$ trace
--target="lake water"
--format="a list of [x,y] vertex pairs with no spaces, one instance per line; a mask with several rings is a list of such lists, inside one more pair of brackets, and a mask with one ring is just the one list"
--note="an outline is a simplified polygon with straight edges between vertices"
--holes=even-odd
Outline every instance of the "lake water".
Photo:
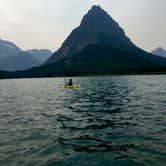
[[112,165],[117,166],[140,166],[166,166],[166,75],[157,75],[155,76],[125,76],[103,77],[91,77],[73,78],[74,82],[81,84],[81,89],[59,89],[56,87],[64,82],[64,78],[25,79],[0,80],[0,166],[53,166],[108,166]]

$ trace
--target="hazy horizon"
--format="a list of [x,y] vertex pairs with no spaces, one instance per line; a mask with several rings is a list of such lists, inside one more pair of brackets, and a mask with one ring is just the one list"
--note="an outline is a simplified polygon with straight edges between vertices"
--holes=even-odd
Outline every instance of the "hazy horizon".
[[44,48],[56,51],[61,45],[66,38],[71,32],[74,28],[78,27],[80,23],[82,18],[88,11],[93,5],[99,5],[113,17],[113,19],[119,23],[121,27],[125,30],[127,36],[138,46],[148,51],[151,51],[160,46],[166,49],[166,37],[164,36],[166,27],[165,17],[166,15],[166,0],[135,0],[134,2],[130,0],[119,0],[118,2],[115,0],[95,0],[84,1],[74,0],[69,1],[65,0],[37,0],[33,1],[31,0],[24,2],[21,0],[0,0],[0,20],[1,24],[0,29],[0,39],[7,40],[15,43],[16,45],[24,50],[29,49],[40,49]]

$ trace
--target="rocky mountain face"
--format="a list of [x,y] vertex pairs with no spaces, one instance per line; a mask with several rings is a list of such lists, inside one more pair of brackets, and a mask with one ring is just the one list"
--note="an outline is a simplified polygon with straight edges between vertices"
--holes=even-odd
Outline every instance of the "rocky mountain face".
[[83,50],[87,46],[95,44],[100,45],[106,45],[108,46],[117,48],[121,50],[126,51],[134,55],[138,55],[142,57],[148,61],[152,64],[165,65],[165,62],[161,59],[155,57],[150,54],[139,48],[126,36],[124,31],[114,19],[110,16],[99,6],[93,6],[89,11],[83,18],[81,22],[80,26],[73,30],[69,36],[64,42],[58,51],[53,54],[48,60],[45,64],[49,64],[58,62],[60,60],[78,53]]

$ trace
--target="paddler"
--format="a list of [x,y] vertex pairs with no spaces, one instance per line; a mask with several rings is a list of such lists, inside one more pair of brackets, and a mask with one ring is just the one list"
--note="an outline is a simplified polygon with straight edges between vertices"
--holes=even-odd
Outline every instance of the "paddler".
[[71,78],[70,77],[68,84],[68,86],[73,86],[73,82]]

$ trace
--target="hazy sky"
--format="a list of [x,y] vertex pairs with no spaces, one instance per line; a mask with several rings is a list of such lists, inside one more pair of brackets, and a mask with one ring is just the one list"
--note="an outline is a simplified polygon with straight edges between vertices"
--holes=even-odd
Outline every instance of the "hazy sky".
[[120,25],[124,29],[126,33],[133,42],[140,47],[150,51],[159,46],[166,48],[166,0],[0,0],[0,38],[12,41],[17,45],[23,49],[42,48],[46,48],[50,49],[54,51],[58,49],[69,34],[73,29],[79,25],[84,13],[85,15],[92,5],[99,5],[107,11]]

